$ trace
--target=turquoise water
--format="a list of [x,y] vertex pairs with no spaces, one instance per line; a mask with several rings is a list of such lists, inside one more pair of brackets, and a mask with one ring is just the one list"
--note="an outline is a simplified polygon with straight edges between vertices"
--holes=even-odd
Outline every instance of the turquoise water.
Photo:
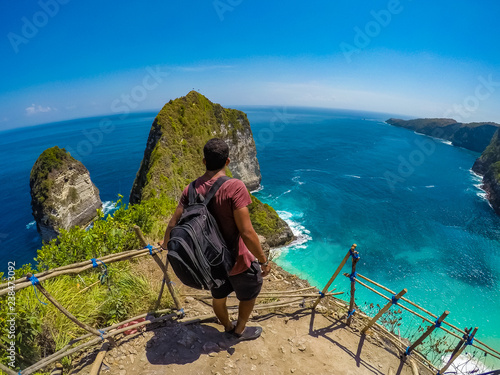
[[[477,338],[500,348],[500,302],[498,288],[500,269],[500,218],[495,215],[478,186],[480,180],[469,171],[478,154],[443,142],[383,123],[386,118],[369,118],[356,113],[322,112],[303,112],[289,111],[290,118],[272,137],[268,137],[274,115],[249,112],[263,177],[261,190],[256,195],[277,209],[293,226],[299,238],[297,244],[278,251],[277,263],[287,270],[308,279],[312,284],[323,288],[352,244],[357,243],[361,258],[357,266],[358,272],[396,291],[408,288],[406,297],[420,304],[437,315],[449,309],[448,320],[462,328],[473,325],[479,327]],[[385,304],[385,300],[358,285],[356,303],[361,306],[366,301]],[[348,300],[349,280],[340,275],[334,284]],[[350,272],[350,263],[342,272]]]
[[[254,132],[263,179],[262,188],[256,195],[274,207],[292,226],[298,237],[296,244],[279,250],[278,264],[322,289],[353,242],[357,243],[361,257],[357,271],[397,291],[407,287],[407,297],[437,314],[450,310],[448,320],[460,326],[479,326],[478,338],[498,349],[500,345],[500,302],[498,290],[500,270],[500,218],[495,215],[478,186],[480,180],[469,171],[478,154],[384,123],[391,115],[355,112],[292,108],[265,108],[245,107]],[[29,191],[29,174],[34,161],[44,149],[56,145],[73,150],[90,171],[91,178],[100,190],[102,200],[110,207],[120,192],[127,199],[141,161],[154,113],[131,115],[125,118],[112,117],[113,130],[96,138],[85,136],[99,129],[100,118],[77,120],[9,131],[0,133],[0,205],[7,214],[0,222],[0,270],[4,270],[8,261],[15,261],[19,265],[31,261],[40,245],[31,214]],[[358,286],[355,300],[361,307],[365,301],[383,304],[384,300]],[[340,291],[348,291],[349,281],[340,275],[334,284]],[[91,149],[84,142],[93,140]]]

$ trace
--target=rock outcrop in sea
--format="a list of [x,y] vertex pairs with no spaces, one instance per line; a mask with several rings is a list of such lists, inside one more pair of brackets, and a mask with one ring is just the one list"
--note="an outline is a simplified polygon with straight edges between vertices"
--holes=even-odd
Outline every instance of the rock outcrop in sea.
[[[191,91],[186,96],[169,101],[158,114],[152,124],[143,158],[130,195],[130,203],[135,204],[164,195],[177,201],[186,185],[205,172],[202,162],[204,145],[209,139],[217,137],[225,140],[230,147],[230,161],[228,174],[243,181],[250,191],[260,187],[261,176],[256,149],[249,121],[245,113],[237,110],[224,108],[220,105],[212,102],[197,92]],[[252,197],[252,203],[249,207],[253,224],[258,234],[264,236],[271,247],[285,244],[293,239],[293,233],[285,222],[278,216],[273,208]]]
[[488,199],[495,212],[500,215],[500,140],[499,131],[497,131],[492,138],[490,143],[479,158],[475,162],[472,168],[473,171],[483,177],[483,189],[486,191]]
[[103,208],[99,195],[99,191],[92,182],[88,171],[82,163],[74,158],[65,150],[55,146],[44,151],[39,157],[31,170],[30,181],[32,213],[37,225],[37,229],[41,236],[43,241],[49,241],[57,237],[61,229],[68,229],[74,226],[88,226],[97,216],[97,209]]
[[461,123],[452,119],[440,118],[405,120],[391,118],[385,122],[395,126],[406,128],[422,134],[449,141],[454,145],[478,152],[482,152],[488,145],[493,135],[498,129],[500,125],[492,122],[472,123]]

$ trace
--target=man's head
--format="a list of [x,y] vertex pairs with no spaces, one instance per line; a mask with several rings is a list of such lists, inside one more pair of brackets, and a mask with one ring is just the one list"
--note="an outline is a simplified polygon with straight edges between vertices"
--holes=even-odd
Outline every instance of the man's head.
[[229,160],[228,158],[229,154],[229,148],[227,144],[221,139],[217,138],[213,138],[206,143],[203,150],[204,154],[204,159],[207,171],[212,171],[219,170],[223,168],[228,164]]

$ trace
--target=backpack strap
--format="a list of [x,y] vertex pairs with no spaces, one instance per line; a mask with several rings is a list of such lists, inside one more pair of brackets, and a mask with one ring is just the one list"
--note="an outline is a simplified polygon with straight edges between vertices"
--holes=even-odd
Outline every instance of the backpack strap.
[[190,184],[188,190],[188,205],[192,205],[196,203],[196,199],[197,195],[196,188],[195,189],[196,180],[195,180],[191,183]]
[[223,176],[219,178],[218,178],[213,185],[205,197],[204,204],[208,206],[211,200],[222,185],[227,181],[231,179],[231,178],[227,176]]

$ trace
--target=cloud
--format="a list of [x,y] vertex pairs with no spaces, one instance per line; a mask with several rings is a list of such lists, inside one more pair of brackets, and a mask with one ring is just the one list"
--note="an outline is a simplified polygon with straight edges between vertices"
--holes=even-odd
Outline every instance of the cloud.
[[26,108],[25,107],[26,115],[30,116],[39,113],[44,113],[48,112],[57,110],[56,109],[48,106],[46,107],[39,105],[32,104],[32,105]]

